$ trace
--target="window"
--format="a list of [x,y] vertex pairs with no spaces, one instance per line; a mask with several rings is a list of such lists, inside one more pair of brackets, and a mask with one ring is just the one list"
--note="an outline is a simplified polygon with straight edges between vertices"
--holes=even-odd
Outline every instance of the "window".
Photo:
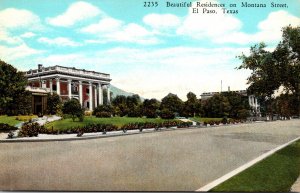
[[89,88],[86,88],[86,93],[89,94]]

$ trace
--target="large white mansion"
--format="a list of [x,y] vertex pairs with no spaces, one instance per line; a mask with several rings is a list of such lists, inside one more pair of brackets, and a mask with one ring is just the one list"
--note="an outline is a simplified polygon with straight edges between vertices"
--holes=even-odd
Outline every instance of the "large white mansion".
[[34,114],[44,113],[46,109],[47,99],[47,94],[55,92],[61,97],[63,101],[73,98],[78,99],[83,107],[91,111],[99,105],[103,105],[103,90],[107,90],[107,103],[110,103],[110,88],[109,88],[111,79],[109,74],[86,70],[60,66],[56,65],[56,66],[45,67],[39,63],[38,69],[30,70],[24,73],[27,78],[29,83],[26,89],[32,93],[32,110]]

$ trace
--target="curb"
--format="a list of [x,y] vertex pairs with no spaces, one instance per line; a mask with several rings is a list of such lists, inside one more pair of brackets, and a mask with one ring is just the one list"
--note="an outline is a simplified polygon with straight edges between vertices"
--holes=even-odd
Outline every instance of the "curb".
[[233,126],[244,125],[252,124],[265,123],[263,122],[245,122],[247,123],[230,124],[222,125],[202,126],[193,126],[186,128],[169,128],[161,129],[157,131],[153,130],[153,131],[139,132],[137,129],[137,132],[129,132],[117,134],[113,134],[109,135],[109,133],[105,134],[106,135],[102,134],[97,136],[86,136],[67,138],[62,138],[44,139],[26,138],[4,139],[0,139],[0,143],[8,143],[27,142],[40,142],[59,141],[65,141],[80,140],[84,140],[101,138],[114,137],[131,135],[147,133],[159,132],[164,131],[183,130],[187,129],[191,129],[210,128],[216,128]]
[[83,140],[93,139],[102,138],[114,137],[123,136],[133,135],[151,133],[157,132],[170,131],[179,130],[194,129],[198,127],[190,127],[188,128],[167,128],[156,131],[155,130],[151,131],[143,130],[145,131],[141,132],[138,130],[135,131],[137,132],[128,132],[128,131],[125,133],[112,134],[110,135],[109,133],[105,134],[101,134],[97,136],[86,136],[67,138],[41,139],[28,138],[20,139],[2,139],[1,138],[0,143],[8,143],[27,142],[40,142],[59,141],[64,141]]
[[263,154],[249,162],[228,173],[217,179],[200,188],[194,191],[201,191],[206,192],[210,190],[220,184],[224,182],[230,178],[238,174],[243,171],[252,166],[258,162],[268,157],[278,151],[289,145],[294,142],[300,139],[300,137],[298,137],[288,142],[273,149]]

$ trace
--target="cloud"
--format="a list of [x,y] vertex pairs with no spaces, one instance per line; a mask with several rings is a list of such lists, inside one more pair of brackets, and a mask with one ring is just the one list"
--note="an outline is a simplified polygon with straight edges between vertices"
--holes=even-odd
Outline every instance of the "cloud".
[[178,27],[181,23],[181,19],[175,15],[171,14],[149,14],[145,16],[144,15],[143,22],[146,24],[150,26],[155,29],[159,30],[163,30],[170,29]]
[[147,45],[151,45],[160,43],[159,39],[155,37],[155,33],[146,29],[143,26],[133,23],[126,24],[119,20],[110,17],[106,17],[102,19],[97,23],[87,26],[79,30],[78,32],[91,34],[95,35],[96,39],[91,39],[84,41],[87,43],[98,43],[102,44],[111,42],[133,43]]
[[0,45],[0,57],[2,60],[9,61],[13,61],[22,58],[34,55],[39,54],[43,52],[42,50],[38,50],[28,47],[27,44],[23,43],[22,44],[14,47],[9,47]]
[[81,1],[79,1],[70,5],[66,11],[60,15],[57,16],[52,18],[48,18],[46,19],[48,23],[55,26],[68,27],[72,26],[76,23],[92,18],[101,14],[103,14],[101,10],[95,6],[92,5],[92,4]]
[[24,34],[20,35],[20,37],[25,38],[30,38],[36,36],[36,34],[31,32],[25,32],[27,33],[22,33]]
[[41,24],[40,18],[36,15],[28,10],[11,8],[6,8],[8,9],[1,10],[0,13],[0,41],[10,45],[20,45],[24,43],[22,39],[22,38],[26,38],[25,35],[28,37],[30,34],[32,37],[33,33],[31,32],[20,36],[12,35],[12,31],[13,32],[17,30],[24,29],[30,27],[31,30],[40,30],[43,28]]
[[2,30],[0,28],[0,42],[4,42],[11,45],[17,44],[21,44],[23,42],[21,38],[14,36],[13,36],[8,32],[4,30]]
[[88,33],[93,34],[99,34],[113,32],[118,30],[122,27],[123,23],[121,20],[119,20],[109,17],[102,19],[97,23],[96,24],[92,24],[81,29],[80,32]]
[[40,27],[40,18],[36,15],[28,10],[11,8],[8,8],[1,11],[0,12],[0,28],[9,30],[19,28],[25,28],[29,26],[32,28],[30,29],[35,29],[38,27]]
[[49,45],[61,46],[62,47],[66,46],[75,47],[79,46],[82,44],[73,41],[68,38],[63,37],[59,37],[51,39],[50,38],[42,37],[38,39],[38,42],[43,43],[45,43]]
[[300,18],[292,15],[285,11],[281,10],[275,12],[271,12],[266,19],[260,22],[259,21],[258,27],[259,31],[255,33],[251,34],[249,34],[242,32],[235,32],[219,37],[215,38],[215,42],[220,43],[235,43],[240,44],[255,43],[262,42],[275,44],[279,42],[280,41],[282,36],[282,32],[281,29],[286,26],[290,25],[295,26],[299,26],[300,24]]
[[[218,14],[207,14],[202,12],[201,7],[198,7],[200,13],[192,13],[192,9],[197,7],[197,2],[204,3],[208,2],[205,0],[200,0],[202,1],[193,2],[192,6],[189,10],[189,14],[185,18],[182,25],[177,29],[177,34],[187,36],[196,39],[200,40],[202,39],[209,38],[213,40],[218,37],[235,32],[239,31],[242,27],[242,23],[240,20],[229,14],[223,14],[221,8],[214,8]],[[220,3],[214,0],[208,1],[214,3]]]

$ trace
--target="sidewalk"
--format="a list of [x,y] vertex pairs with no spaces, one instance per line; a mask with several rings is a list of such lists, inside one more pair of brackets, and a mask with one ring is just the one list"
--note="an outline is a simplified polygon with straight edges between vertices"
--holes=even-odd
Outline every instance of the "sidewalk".
[[294,184],[291,188],[291,192],[300,192],[300,175]]

